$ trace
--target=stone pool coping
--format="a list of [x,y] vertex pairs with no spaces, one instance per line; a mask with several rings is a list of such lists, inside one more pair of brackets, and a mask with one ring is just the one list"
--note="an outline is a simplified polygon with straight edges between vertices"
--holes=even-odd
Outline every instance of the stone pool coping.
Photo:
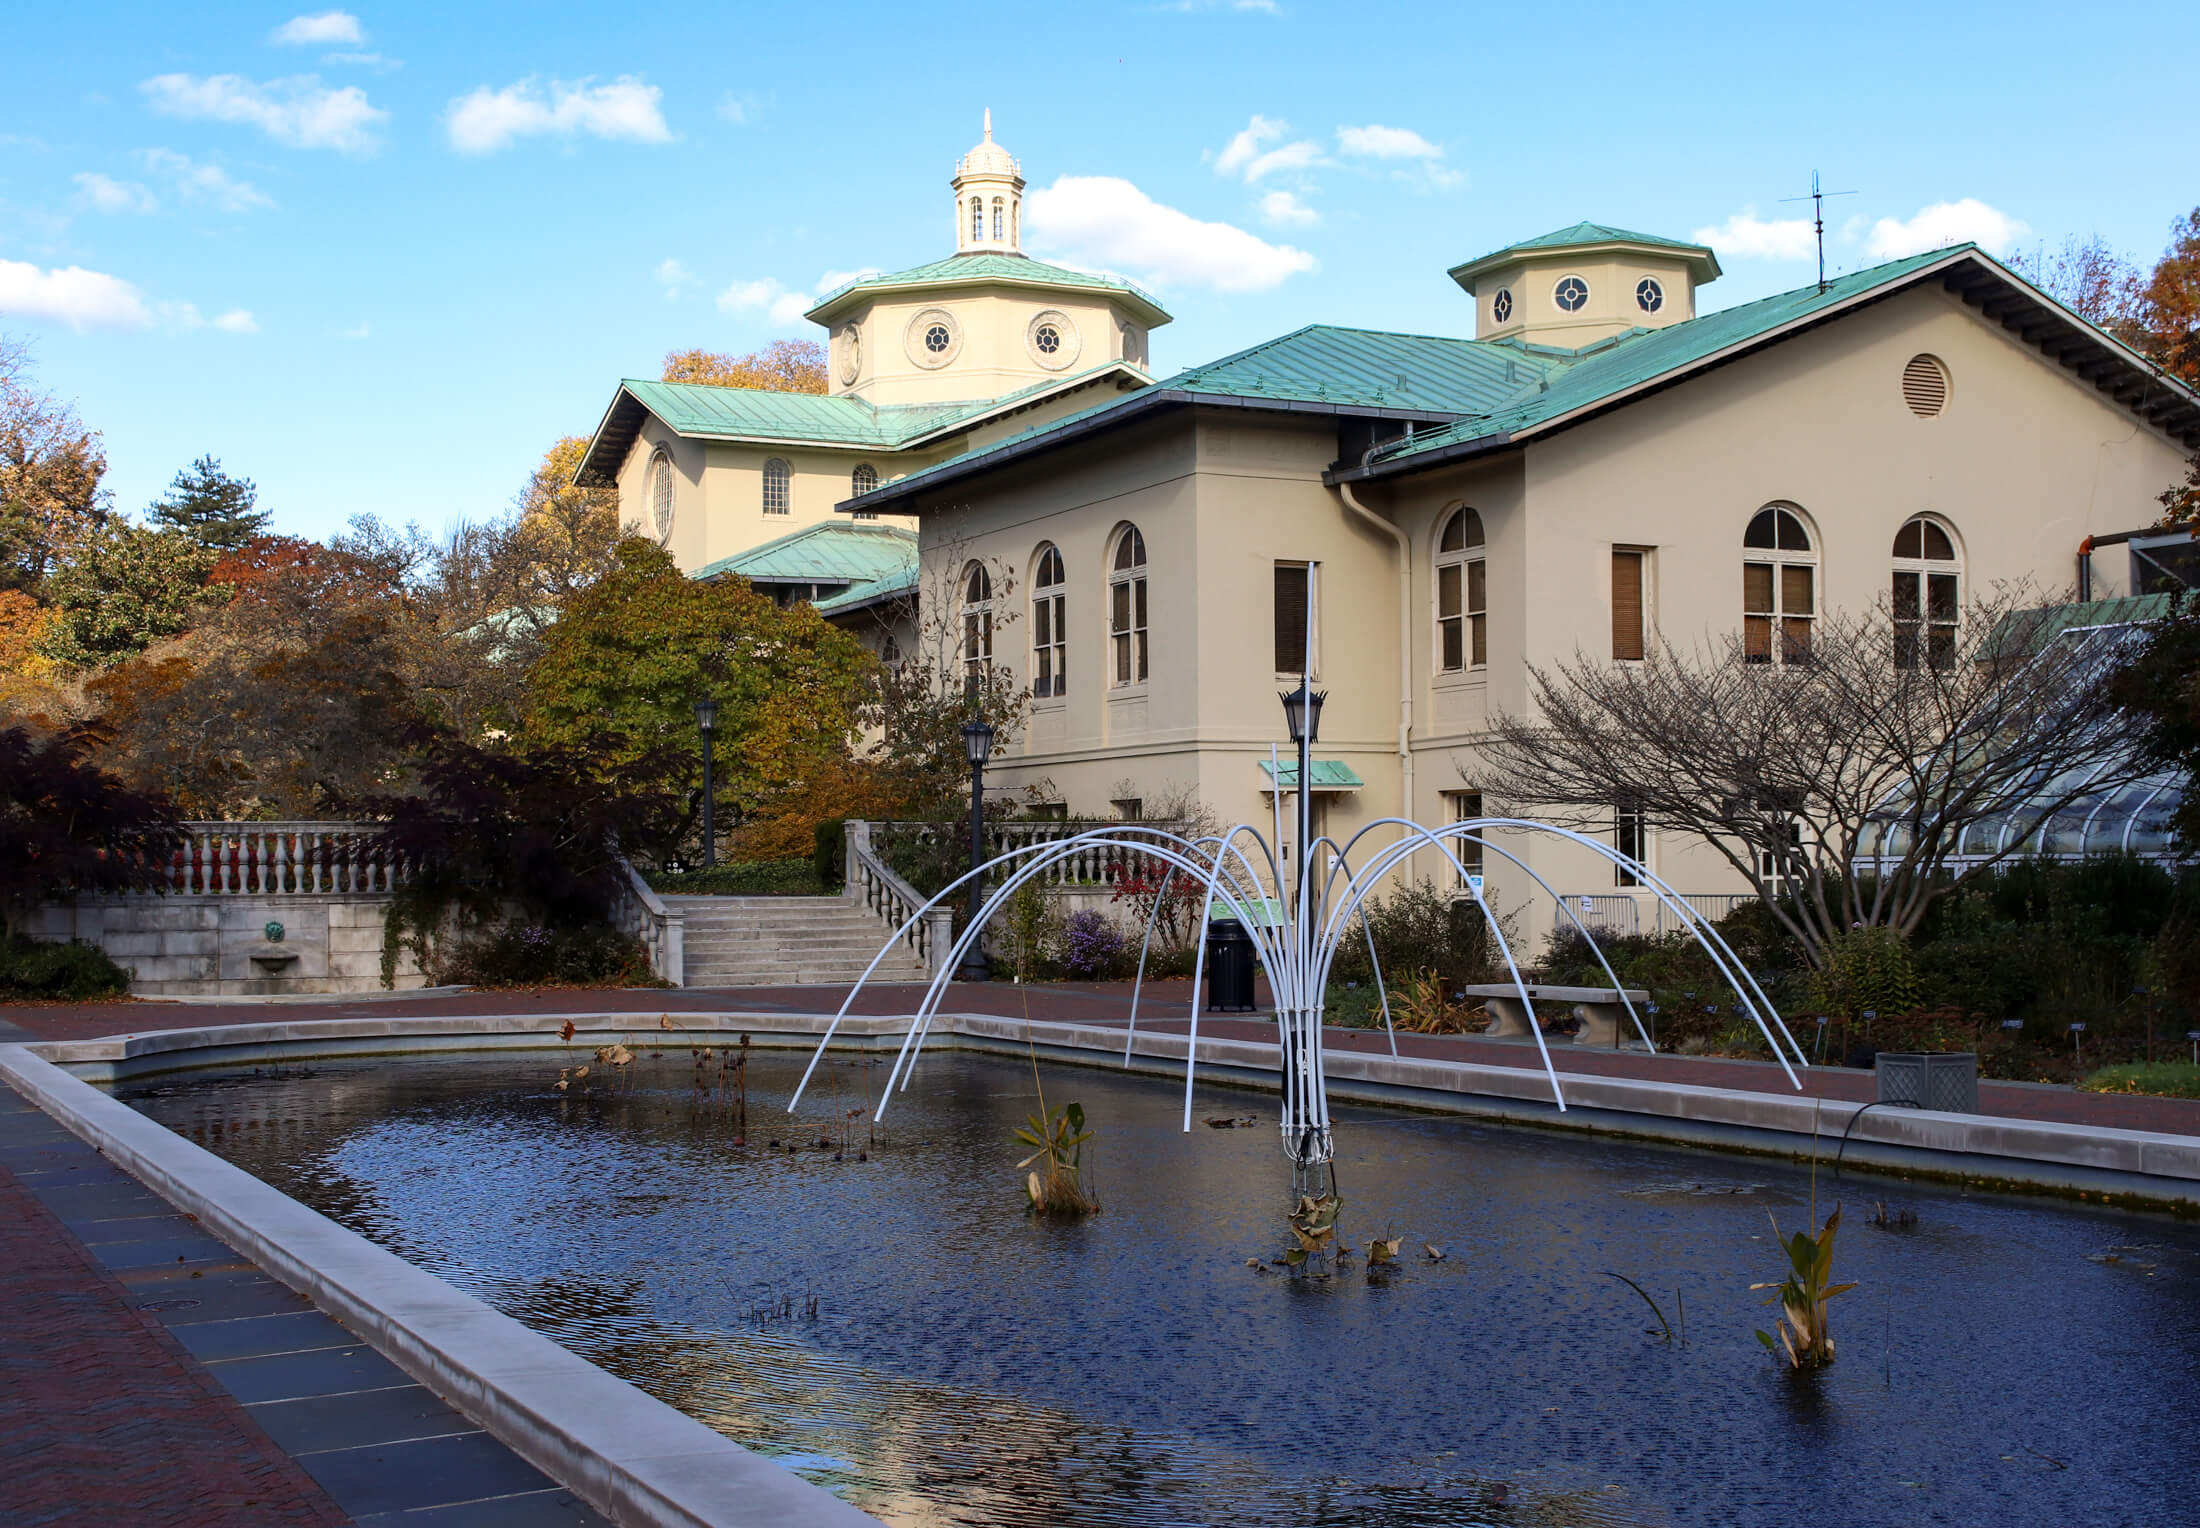
[[[1557,1110],[1541,1070],[1333,1049],[1324,1057],[1333,1096],[1356,1101],[1798,1158],[1841,1156],[1842,1165],[2009,1188],[2100,1196],[2179,1212],[2200,1213],[2200,1137],[2068,1123],[1887,1108],[1809,1096],[1560,1071],[1568,1108]],[[26,1047],[80,1077],[113,1083],[184,1069],[446,1051],[544,1051],[585,1057],[591,1047],[619,1040],[631,1048],[729,1042],[743,1033],[764,1049],[813,1046],[830,1015],[731,1010],[678,1013],[669,1029],[633,1012],[425,1015],[217,1024]],[[1023,1053],[1027,1040],[1053,1060],[1080,1065],[1122,1065],[1126,1031],[1104,1024],[956,1013],[937,1016],[929,1048]],[[1274,1044],[1204,1036],[1198,1042],[1199,1076],[1206,1082],[1274,1092]],[[1129,1038],[1132,1070],[1182,1077],[1187,1035],[1160,1029]],[[908,1018],[853,1015],[841,1020],[835,1044],[859,1051],[899,1047]],[[571,1043],[544,1025],[552,1019],[576,1026]]]
[[608,1373],[520,1323],[331,1221],[34,1053],[39,1047],[0,1044],[0,1071],[36,1106],[271,1274],[300,1292],[538,1468],[623,1524],[707,1528],[754,1524],[803,1528],[879,1528],[878,1520]]

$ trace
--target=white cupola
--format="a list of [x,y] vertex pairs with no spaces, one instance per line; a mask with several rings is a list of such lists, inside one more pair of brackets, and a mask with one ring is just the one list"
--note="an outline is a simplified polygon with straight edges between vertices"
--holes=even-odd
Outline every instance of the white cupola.
[[953,181],[958,254],[997,253],[1020,253],[1020,204],[1024,183],[1017,160],[993,140],[990,108],[985,111],[983,141],[961,158]]

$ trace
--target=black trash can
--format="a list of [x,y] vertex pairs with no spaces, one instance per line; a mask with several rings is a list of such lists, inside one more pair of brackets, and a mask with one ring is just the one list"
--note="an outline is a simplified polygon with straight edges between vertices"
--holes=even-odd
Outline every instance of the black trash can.
[[1253,941],[1241,922],[1233,918],[1216,918],[1209,921],[1206,945],[1208,984],[1208,1012],[1252,1012],[1256,1010],[1255,993],[1256,952]]

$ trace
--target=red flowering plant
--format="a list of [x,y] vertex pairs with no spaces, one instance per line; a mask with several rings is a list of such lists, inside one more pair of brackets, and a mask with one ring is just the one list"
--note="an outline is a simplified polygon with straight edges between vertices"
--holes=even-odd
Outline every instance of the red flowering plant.
[[1113,903],[1130,903],[1141,938],[1150,919],[1155,931],[1154,947],[1165,952],[1186,948],[1199,926],[1199,904],[1205,880],[1178,869],[1173,875],[1166,861],[1137,853],[1108,867]]

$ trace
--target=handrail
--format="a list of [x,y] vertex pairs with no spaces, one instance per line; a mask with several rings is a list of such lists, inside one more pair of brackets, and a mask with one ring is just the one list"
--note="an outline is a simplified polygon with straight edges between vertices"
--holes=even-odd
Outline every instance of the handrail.
[[684,913],[669,909],[638,869],[622,855],[617,861],[625,879],[611,912],[614,926],[635,936],[648,951],[652,974],[674,986],[684,986]]
[[406,879],[407,867],[381,843],[385,831],[380,825],[329,821],[290,820],[249,822],[192,821],[180,824],[164,865],[156,861],[151,881],[132,895],[387,895]]
[[932,909],[919,919],[913,916],[930,901],[893,871],[873,849],[869,822],[853,818],[845,823],[846,867],[843,897],[862,905],[889,929],[903,929],[902,940],[924,962],[928,975],[938,975],[935,961],[946,958],[953,943],[951,910],[944,907]]

